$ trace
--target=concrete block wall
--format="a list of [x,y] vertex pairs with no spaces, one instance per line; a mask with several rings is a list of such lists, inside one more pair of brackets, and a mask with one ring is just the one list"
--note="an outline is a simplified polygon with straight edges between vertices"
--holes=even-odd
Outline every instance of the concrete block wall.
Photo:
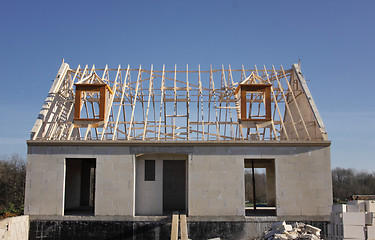
[[117,216],[119,215],[132,216],[134,213],[134,198],[133,194],[135,181],[134,176],[134,156],[129,153],[129,148],[125,147],[71,147],[73,146],[59,147],[44,146],[40,147],[29,147],[28,152],[25,197],[25,214],[32,215],[55,215],[62,216],[64,212],[65,167],[65,158],[96,158],[95,215]]
[[323,220],[328,220],[331,210],[332,198],[330,152],[329,147],[324,148],[318,147],[250,147],[246,148],[236,147],[213,147],[207,148],[203,147],[196,148],[189,162],[189,215],[215,216],[219,215],[230,216],[234,215],[239,216],[244,216],[244,159],[275,159],[275,174],[277,215],[293,217],[304,216],[321,216]]
[[205,155],[195,154],[189,158],[189,172],[188,185],[189,191],[188,196],[188,211],[190,216],[244,216],[245,212],[244,177],[244,159],[239,158],[227,155],[221,155],[209,154]]
[[28,149],[28,158],[26,184],[25,214],[36,215],[55,215],[62,216],[64,208],[65,158],[96,158],[96,176],[95,215],[102,216],[135,216],[136,154],[183,154],[188,157],[188,216],[237,216],[241,217],[245,216],[244,159],[273,159],[275,163],[275,179],[277,215],[281,217],[293,217],[297,216],[304,220],[308,216],[318,217],[310,220],[328,220],[331,210],[332,199],[330,153],[329,146],[266,146],[238,146],[234,145],[206,146],[181,146],[173,147],[162,144],[151,146],[122,146],[114,145],[84,146],[65,146],[31,145]]
[[276,155],[276,177],[277,215],[286,216],[314,216],[316,215],[329,216],[331,211],[332,195],[331,165],[329,160],[330,152],[329,148],[311,148],[304,147],[300,148],[290,148],[288,154],[280,155]]
[[26,240],[28,239],[29,229],[29,216],[25,215],[26,216],[21,216],[3,219],[4,220],[0,220],[0,240]]
[[135,215],[163,215],[163,159],[157,159],[154,157],[146,160],[155,160],[155,181],[145,181],[144,177],[145,175],[145,159],[136,159],[136,174],[135,209]]

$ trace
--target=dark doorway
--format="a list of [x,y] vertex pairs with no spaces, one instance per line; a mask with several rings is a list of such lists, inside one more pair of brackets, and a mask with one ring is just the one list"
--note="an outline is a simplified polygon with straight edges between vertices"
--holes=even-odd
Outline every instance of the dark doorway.
[[95,179],[96,159],[66,159],[66,167],[65,190],[65,198],[64,215],[94,215],[95,195]]
[[163,213],[169,213],[174,211],[185,212],[186,204],[186,160],[164,160],[163,163]]

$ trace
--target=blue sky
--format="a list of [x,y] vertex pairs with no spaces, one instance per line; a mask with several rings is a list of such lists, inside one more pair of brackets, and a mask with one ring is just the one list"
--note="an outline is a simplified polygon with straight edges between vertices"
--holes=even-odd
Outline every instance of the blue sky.
[[374,128],[375,108],[375,97],[372,91],[375,86],[374,60],[375,52],[375,1],[224,1],[220,0],[204,1],[46,1],[3,1],[0,10],[1,35],[0,40],[0,81],[1,85],[0,104],[0,155],[16,153],[26,157],[26,141],[63,58],[74,68],[78,65],[93,64],[99,67],[125,65],[138,66],[163,65],[196,67],[201,63],[202,69],[210,65],[216,66],[230,64],[233,69],[245,66],[261,65],[289,68],[300,59],[303,72],[325,124],[332,143],[331,153],[332,167],[351,167],[361,170],[375,171],[375,132]]

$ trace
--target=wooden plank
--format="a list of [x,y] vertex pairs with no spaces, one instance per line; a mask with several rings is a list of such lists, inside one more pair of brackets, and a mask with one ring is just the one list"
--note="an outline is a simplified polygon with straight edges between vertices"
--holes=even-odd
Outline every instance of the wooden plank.
[[[282,66],[281,65],[281,69],[285,80],[288,86],[288,89],[290,93],[291,94],[294,101],[295,105],[297,109],[297,111],[301,120],[307,136],[310,141],[311,139],[311,138],[307,128],[305,122],[301,113],[300,109],[296,100],[296,98],[289,82],[287,79],[285,72]],[[288,104],[290,103],[285,103]]]
[[128,65],[125,76],[123,84],[122,83],[121,96],[120,104],[119,106],[117,115],[115,125],[113,131],[112,141],[116,139],[117,128],[118,129],[119,120],[122,108],[124,110],[122,107],[123,102],[126,88],[126,82],[129,74],[129,70],[130,66]]
[[187,118],[186,122],[187,134],[187,140],[190,140],[190,126],[189,121],[190,123],[189,106],[190,97],[189,94],[189,87],[188,70],[188,65],[186,65],[186,100],[187,98],[186,105],[186,112]]
[[212,65],[210,67],[210,75],[212,86],[212,90],[213,88],[212,92],[214,101],[215,113],[215,118],[216,132],[216,136],[217,138],[215,139],[219,140],[219,129],[218,118],[218,114],[217,107],[218,109],[217,102],[215,87],[213,76]]
[[128,134],[127,139],[128,140],[130,140],[131,132],[134,119],[135,115],[134,116],[135,111],[137,98],[139,87],[139,82],[141,74],[141,65],[140,65],[138,74],[136,86],[135,93],[132,105],[132,113],[130,121]]
[[[280,109],[278,105],[278,102],[276,98],[276,94],[275,94],[273,86],[270,87],[274,101],[274,103],[276,107],[281,123],[281,124],[283,128],[283,130],[286,136],[286,139],[289,140],[289,139],[284,123],[282,115],[280,111]],[[265,65],[264,64],[264,69],[263,67],[268,83],[271,84],[270,79],[269,81],[269,76],[266,69]]]
[[[112,109],[113,105],[113,100],[115,96],[114,92],[112,92],[112,93],[109,100],[108,107],[106,102],[107,98],[106,99],[107,88],[102,88],[101,90],[101,94],[100,99],[101,97],[100,105],[100,109],[99,107],[100,113],[100,119],[104,119],[104,124],[101,136],[101,140],[104,140],[105,132],[106,134],[109,119],[110,113]],[[121,65],[119,65],[118,68],[113,86],[114,91],[116,92],[118,78],[121,76]]]
[[278,84],[284,100],[287,111],[290,116],[290,117],[294,131],[298,140],[300,139],[295,123],[292,116],[291,111],[288,104],[287,105],[287,100],[282,86],[280,81],[279,80],[278,76],[277,78],[277,73],[273,65],[272,68],[272,69],[276,80]]
[[177,212],[173,212],[172,218],[171,235],[171,240],[178,240],[178,234],[179,222],[179,218],[178,220],[179,213]]
[[177,68],[175,64],[174,82],[174,89],[173,87],[174,93],[174,111],[173,120],[172,135],[173,140],[175,140],[175,132],[176,128],[175,123],[176,123],[175,121],[177,113],[177,92],[176,88]]
[[180,230],[181,238],[179,239],[184,240],[188,240],[188,236],[187,225],[186,216],[185,214],[181,214],[180,217]]
[[144,120],[144,124],[143,135],[142,139],[145,140],[146,136],[148,122],[148,117],[150,105],[152,93],[153,85],[153,65],[151,65],[151,70],[150,74],[149,87],[148,91],[149,91],[147,106],[145,119]]
[[[230,129],[232,134],[231,134],[233,138],[234,141],[235,137],[236,139],[235,134],[234,130],[233,125],[232,110],[228,108],[227,109],[229,110],[230,124]],[[228,80],[228,82],[230,78],[232,85],[233,87],[234,85],[233,77],[232,74],[231,67],[229,64]],[[229,99],[229,96],[228,97]],[[230,106],[230,103],[229,104]]]
[[301,72],[300,68],[297,64],[293,64],[293,69],[296,76],[299,81],[309,103],[316,120],[318,124],[324,140],[326,140],[328,139],[324,124],[323,125],[323,121],[321,117],[314,101],[311,94],[309,89],[306,83],[306,81]]
[[[204,131],[204,113],[203,98],[203,94],[201,78],[200,65],[198,65],[198,76],[199,88],[198,101],[200,101],[201,111],[201,120],[202,126],[201,124],[202,130],[202,140],[205,140]],[[198,111],[199,109],[199,103],[198,105]],[[197,115],[199,115],[198,113]]]
[[[160,106],[159,123],[158,134],[157,139],[160,140],[160,136],[162,117],[163,104],[164,96],[164,89],[165,73],[165,66],[163,63],[162,83],[161,84],[161,95]],[[165,118],[164,121],[166,120]]]

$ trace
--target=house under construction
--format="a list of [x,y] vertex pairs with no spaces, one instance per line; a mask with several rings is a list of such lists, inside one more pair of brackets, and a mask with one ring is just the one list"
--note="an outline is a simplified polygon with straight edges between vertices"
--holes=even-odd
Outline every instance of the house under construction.
[[[173,211],[185,212],[188,218],[189,236],[198,236],[197,229],[221,222],[217,227],[226,229],[220,235],[235,229],[235,239],[255,236],[271,223],[278,220],[328,222],[332,201],[330,153],[330,144],[321,118],[298,64],[293,64],[290,69],[260,67],[233,69],[227,67],[203,69],[187,67],[167,69],[164,65],[157,70],[154,66],[133,68],[129,66],[114,68],[79,67],[72,69],[67,63],[63,63],[59,70],[32,130],[28,146],[25,211],[35,223],[32,232],[44,221],[115,221],[132,222],[133,226],[139,221],[155,224]],[[262,168],[266,175],[267,208],[245,207],[245,171]],[[255,184],[253,199],[257,199]]]

